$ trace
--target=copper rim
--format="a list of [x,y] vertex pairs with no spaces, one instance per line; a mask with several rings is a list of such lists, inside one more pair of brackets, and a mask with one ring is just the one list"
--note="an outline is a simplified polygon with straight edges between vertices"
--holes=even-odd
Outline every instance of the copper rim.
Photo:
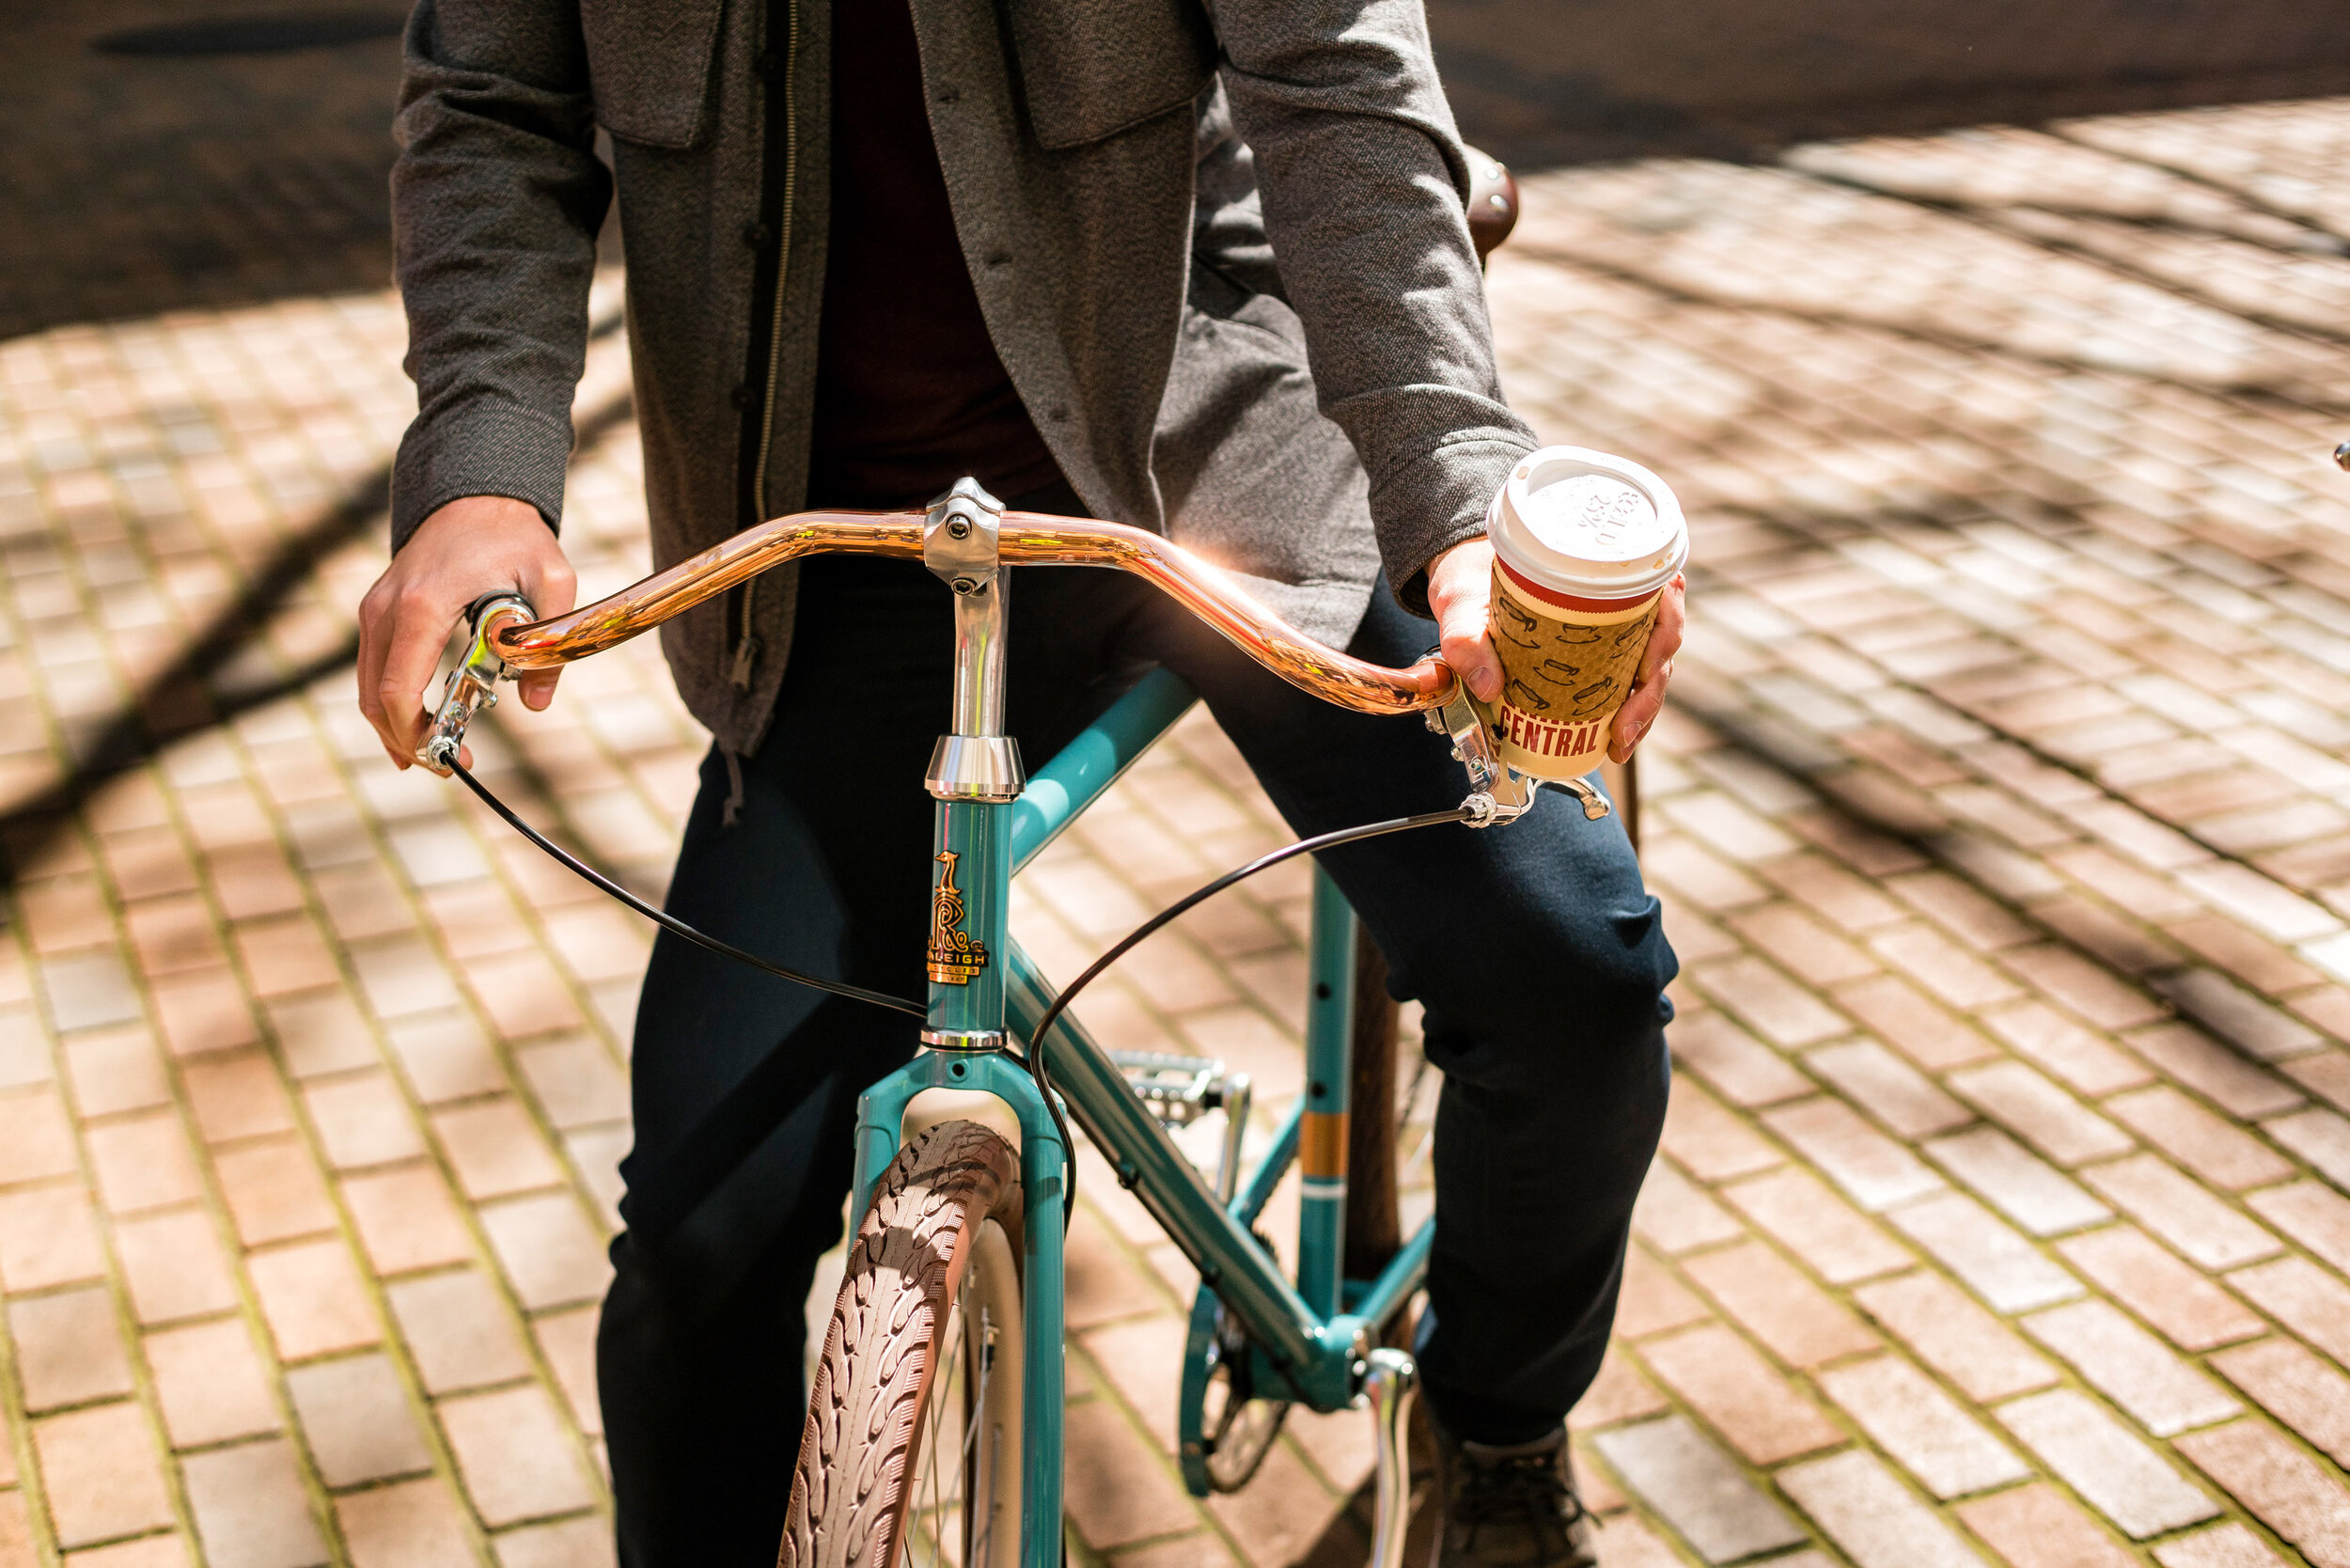
[[[1368,713],[1404,713],[1440,706],[1453,693],[1453,673],[1434,654],[1402,670],[1373,665],[1320,644],[1259,604],[1224,572],[1154,534],[1113,523],[1013,511],[1002,515],[998,557],[1006,564],[1087,564],[1123,570],[1152,582],[1276,675],[1331,703]],[[608,650],[768,570],[805,556],[831,553],[922,559],[925,514],[917,512],[811,511],[769,521],[604,599],[561,617],[496,630],[491,640],[497,653],[515,670],[553,667]]]

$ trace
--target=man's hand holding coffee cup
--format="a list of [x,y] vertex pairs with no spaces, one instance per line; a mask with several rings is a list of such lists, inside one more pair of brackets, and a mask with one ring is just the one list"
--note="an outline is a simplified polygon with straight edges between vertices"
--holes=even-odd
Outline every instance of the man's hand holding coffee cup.
[[[1504,676],[1489,636],[1495,547],[1487,539],[1466,541],[1438,555],[1428,567],[1428,598],[1439,627],[1441,655],[1480,701],[1491,702],[1499,695]],[[1685,623],[1685,577],[1677,573],[1663,591],[1655,620],[1633,687],[1610,728],[1608,756],[1617,763],[1627,762],[1661,713]]]
[[1441,653],[1477,700],[1489,705],[1503,760],[1516,770],[1546,777],[1576,777],[1606,759],[1627,762],[1660,713],[1685,624],[1686,525],[1668,486],[1649,471],[1622,459],[1573,447],[1551,447],[1519,463],[1489,511],[1487,538],[1459,543],[1434,558],[1427,569],[1429,602],[1439,626]]
[[1677,500],[1661,478],[1629,460],[1581,448],[1555,446],[1528,455],[1516,465],[1488,510],[1485,558],[1491,568],[1486,646],[1499,667],[1490,717],[1498,759],[1519,773],[1555,780],[1582,776],[1606,760],[1626,761],[1656,719],[1683,632],[1688,532]]

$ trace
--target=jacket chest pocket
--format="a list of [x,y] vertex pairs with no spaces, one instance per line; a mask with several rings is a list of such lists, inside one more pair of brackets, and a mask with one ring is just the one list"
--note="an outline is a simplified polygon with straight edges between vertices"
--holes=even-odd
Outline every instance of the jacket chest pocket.
[[1191,102],[1210,82],[1217,58],[1212,25],[1199,0],[1006,0],[1027,109],[1040,143],[1048,149],[1062,149],[1103,139]]
[[597,122],[618,139],[667,149],[688,149],[703,139],[723,0],[580,0],[580,12]]

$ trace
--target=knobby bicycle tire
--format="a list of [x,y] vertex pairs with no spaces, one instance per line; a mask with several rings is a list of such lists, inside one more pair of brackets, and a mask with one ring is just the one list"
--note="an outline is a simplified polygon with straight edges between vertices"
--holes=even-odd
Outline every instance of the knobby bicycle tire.
[[[1013,1568],[1019,1559],[1023,1323],[1017,1263],[1023,1201],[1017,1152],[1000,1135],[972,1122],[948,1121],[908,1143],[886,1171],[852,1248],[814,1378],[778,1561],[779,1568],[914,1568],[952,1563],[964,1568]],[[939,1549],[950,1532],[960,1538],[954,1548]]]

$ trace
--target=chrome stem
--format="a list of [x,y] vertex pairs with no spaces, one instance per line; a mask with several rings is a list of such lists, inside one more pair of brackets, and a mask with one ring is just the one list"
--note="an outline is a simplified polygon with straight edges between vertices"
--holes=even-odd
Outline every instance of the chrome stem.
[[999,560],[1000,503],[967,477],[932,503],[926,514],[922,537],[924,563],[955,592],[954,684],[950,732],[937,742],[925,783],[935,798],[1007,802],[1017,797],[1026,780],[1015,744],[1004,731],[1008,577]]
[[1402,1568],[1410,1515],[1410,1483],[1406,1427],[1417,1378],[1414,1357],[1400,1350],[1383,1347],[1370,1351],[1361,1387],[1374,1423],[1375,1466],[1374,1478],[1375,1509],[1373,1540],[1368,1568]]

